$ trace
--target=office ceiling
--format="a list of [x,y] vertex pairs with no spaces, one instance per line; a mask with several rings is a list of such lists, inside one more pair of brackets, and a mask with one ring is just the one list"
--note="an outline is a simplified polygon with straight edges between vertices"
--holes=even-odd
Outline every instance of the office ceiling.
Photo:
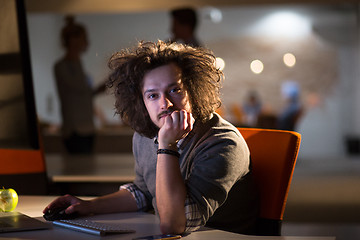
[[90,13],[106,13],[129,12],[153,11],[166,10],[179,7],[189,6],[194,7],[212,6],[216,7],[225,6],[255,5],[276,4],[330,4],[359,3],[360,0],[25,0],[26,2],[27,11],[33,13],[59,13],[63,14],[65,13],[69,14]]

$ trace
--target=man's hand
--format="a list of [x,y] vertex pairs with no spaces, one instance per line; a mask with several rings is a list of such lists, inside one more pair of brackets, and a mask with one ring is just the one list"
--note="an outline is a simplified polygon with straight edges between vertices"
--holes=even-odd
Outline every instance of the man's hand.
[[67,195],[59,197],[49,204],[43,211],[43,213],[45,213],[50,209],[62,208],[65,209],[65,213],[68,214],[77,213],[80,215],[87,215],[91,213],[90,202],[91,201],[86,201],[70,195]]
[[44,214],[50,209],[62,208],[65,209],[65,213],[68,214],[76,213],[80,215],[101,214],[123,212],[127,212],[138,211],[135,199],[129,191],[123,189],[116,192],[99,197],[88,200],[83,200],[79,198],[69,195],[62,196],[57,198],[46,207],[43,211]]
[[173,149],[176,150],[176,144],[179,140],[183,138],[193,129],[193,125],[195,121],[191,113],[187,112],[184,109],[179,111],[174,111],[169,115],[165,117],[163,126],[160,129],[158,135],[159,148]]

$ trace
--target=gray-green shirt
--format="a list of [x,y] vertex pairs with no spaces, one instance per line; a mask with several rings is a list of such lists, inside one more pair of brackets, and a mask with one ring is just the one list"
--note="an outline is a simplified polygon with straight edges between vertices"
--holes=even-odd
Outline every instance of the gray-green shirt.
[[[210,120],[205,123],[195,123],[194,128],[182,142],[179,147],[180,157],[179,159],[180,169],[186,185],[188,197],[191,203],[195,203],[200,214],[201,221],[201,225],[205,224],[212,227],[242,233],[252,233],[258,211],[258,202],[255,188],[251,178],[250,153],[245,141],[237,129],[232,125],[215,113]],[[147,138],[135,133],[133,139],[133,150],[136,162],[135,164],[136,178],[134,183],[145,195],[148,202],[151,202],[156,212],[157,210],[155,194],[156,180],[156,166],[157,156],[156,152],[158,147],[155,140]]]

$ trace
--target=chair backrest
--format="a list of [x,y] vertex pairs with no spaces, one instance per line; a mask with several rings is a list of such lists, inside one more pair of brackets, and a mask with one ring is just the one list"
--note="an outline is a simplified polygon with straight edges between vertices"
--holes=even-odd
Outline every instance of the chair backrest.
[[250,151],[253,173],[254,178],[259,190],[260,196],[260,218],[264,219],[273,220],[280,222],[280,230],[289,189],[301,142],[301,135],[297,132],[278,130],[247,128],[239,128],[239,130],[243,136],[249,147]]
[[47,177],[45,161],[42,149],[38,150],[24,150],[4,149],[0,149],[0,187],[11,188],[15,189],[18,194],[30,194],[35,195],[42,194],[46,194],[48,189],[48,181]]

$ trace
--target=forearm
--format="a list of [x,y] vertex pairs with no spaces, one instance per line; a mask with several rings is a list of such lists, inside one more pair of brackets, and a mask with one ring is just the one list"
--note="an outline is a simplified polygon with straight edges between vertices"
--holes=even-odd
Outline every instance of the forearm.
[[119,190],[117,192],[96,198],[90,201],[90,205],[91,213],[94,214],[100,214],[111,213],[122,212],[137,211],[137,207],[136,202],[134,198],[130,192],[126,190]]
[[186,220],[184,207],[186,196],[186,190],[184,182],[181,175],[179,166],[178,157],[166,154],[159,154],[158,156],[156,178],[156,196],[157,206],[160,218],[160,226],[163,233],[181,233],[185,231]]
[[[160,228],[163,233],[181,233],[185,232],[186,222],[185,210],[186,188],[180,171],[179,160],[178,156],[164,152],[165,154],[161,153],[157,155],[156,184],[156,198],[157,206],[160,218]],[[194,121],[190,112],[186,112],[184,109],[179,111],[174,111],[164,119],[164,124],[160,129],[158,135],[158,148],[164,151],[177,151],[177,143],[187,135],[192,130]]]

